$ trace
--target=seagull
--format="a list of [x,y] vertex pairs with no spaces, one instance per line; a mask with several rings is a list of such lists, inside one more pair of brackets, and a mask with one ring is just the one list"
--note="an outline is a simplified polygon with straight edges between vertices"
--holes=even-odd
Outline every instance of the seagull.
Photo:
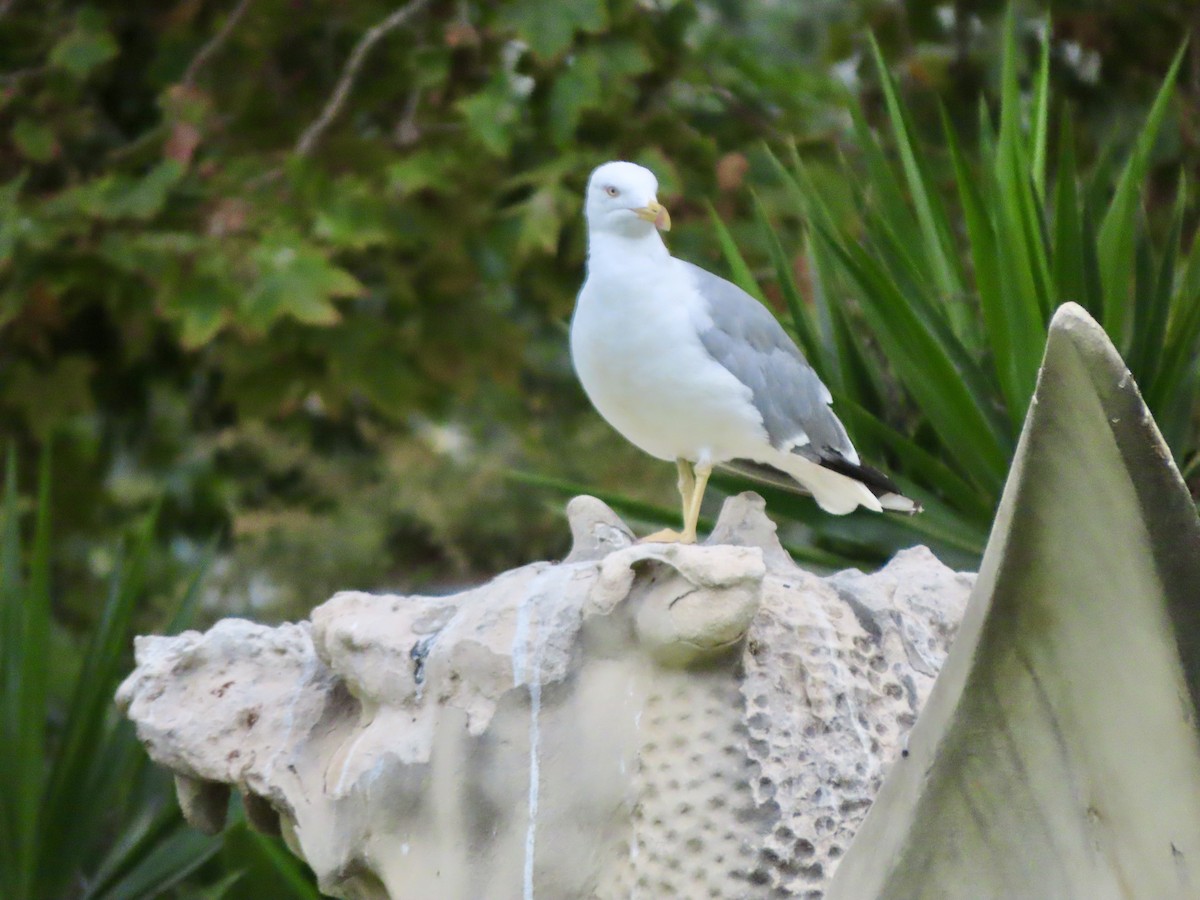
[[919,512],[921,508],[880,471],[862,464],[840,420],[831,409],[832,395],[772,313],[741,288],[697,266],[671,256],[659,232],[670,231],[670,214],[657,198],[658,181],[650,169],[617,160],[597,167],[590,176],[585,198],[588,245],[586,276],[571,320],[570,345],[573,364],[584,391],[600,415],[631,443],[655,458],[676,462],[684,531],[662,530],[642,540],[694,543],[701,503],[712,468],[720,465],[811,494],[820,509],[843,516],[861,506],[873,511]]

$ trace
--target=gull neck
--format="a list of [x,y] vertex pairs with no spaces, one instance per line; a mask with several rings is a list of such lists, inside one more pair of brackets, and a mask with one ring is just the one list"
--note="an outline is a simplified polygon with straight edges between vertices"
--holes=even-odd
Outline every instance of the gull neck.
[[592,263],[599,260],[627,259],[634,258],[653,262],[664,261],[671,257],[657,230],[637,235],[626,235],[614,232],[589,230],[588,241],[588,262]]

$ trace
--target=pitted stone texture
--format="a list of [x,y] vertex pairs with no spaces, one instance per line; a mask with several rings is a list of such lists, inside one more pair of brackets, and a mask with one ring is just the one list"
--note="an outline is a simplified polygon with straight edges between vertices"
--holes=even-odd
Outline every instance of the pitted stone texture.
[[760,835],[772,829],[780,817],[775,804],[757,802],[752,784],[758,771],[748,751],[742,698],[736,684],[719,672],[660,671],[655,689],[647,695],[639,732],[637,766],[631,785],[638,800],[632,820],[631,851],[612,888],[599,896],[617,898],[640,897],[721,898],[770,896],[771,866],[762,856]]
[[924,547],[900,552],[886,568],[871,576],[849,570],[824,579],[799,570],[788,576],[766,579],[761,607],[749,631],[743,682],[750,756],[760,769],[754,788],[758,803],[779,806],[779,827],[764,835],[764,854],[775,862],[773,882],[788,896],[813,897],[835,869],[880,786],[886,768],[900,751],[945,655],[974,577],[946,569]]
[[707,546],[634,544],[627,528],[598,500],[577,497],[568,508],[576,547],[564,563],[527,565],[465,594],[439,598],[341,593],[313,612],[312,623],[269,628],[229,619],[203,635],[138,639],[138,667],[118,693],[153,759],[174,769],[194,823],[212,829],[221,784],[246,792],[257,824],[274,828],[314,867],[324,891],[343,897],[444,898],[817,898],[904,740],[959,620],[972,579],[950,572],[924,550],[908,551],[875,576],[846,571],[825,580],[798,569],[778,544],[759,497],[731,498]]

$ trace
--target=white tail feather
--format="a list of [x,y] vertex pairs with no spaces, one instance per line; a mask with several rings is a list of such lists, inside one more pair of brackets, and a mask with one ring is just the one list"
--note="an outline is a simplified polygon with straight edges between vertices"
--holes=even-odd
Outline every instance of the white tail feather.
[[878,498],[881,506],[885,509],[910,514],[915,514],[921,511],[921,507],[919,503],[909,498],[899,494],[893,493],[887,493]]
[[854,479],[818,465],[798,455],[781,453],[769,463],[784,471],[811,492],[818,505],[826,512],[837,515],[846,515],[861,505],[875,512],[882,512],[884,507],[866,485]]

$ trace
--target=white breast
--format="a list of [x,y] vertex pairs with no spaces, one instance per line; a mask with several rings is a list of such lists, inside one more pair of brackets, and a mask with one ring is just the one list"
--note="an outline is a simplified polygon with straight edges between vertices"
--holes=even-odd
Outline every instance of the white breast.
[[649,454],[664,460],[679,458],[716,462],[755,455],[768,440],[760,415],[752,404],[752,391],[711,358],[698,339],[698,329],[708,326],[703,304],[682,268],[669,258],[640,263],[626,259],[614,271],[593,262],[579,298],[571,327],[571,352],[576,371],[589,398],[601,415],[631,442]]

